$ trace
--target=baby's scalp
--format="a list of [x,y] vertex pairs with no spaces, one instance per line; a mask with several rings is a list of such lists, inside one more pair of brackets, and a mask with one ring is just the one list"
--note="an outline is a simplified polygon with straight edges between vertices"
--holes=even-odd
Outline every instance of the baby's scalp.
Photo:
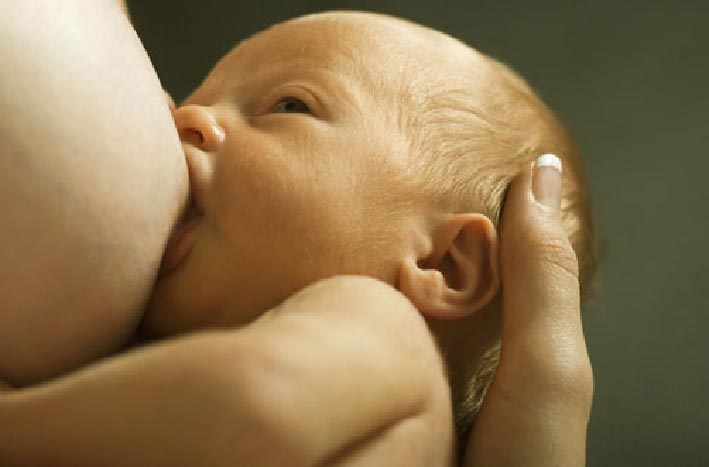
[[[538,98],[524,79],[504,64],[441,32],[392,16],[358,12],[332,12],[299,18],[295,21],[326,20],[354,26],[359,33],[372,35],[371,48],[361,55],[365,61],[379,54],[387,60],[386,75],[369,77],[372,90],[392,106],[398,129],[408,143],[409,152],[402,181],[412,185],[404,192],[421,198],[437,208],[450,212],[477,212],[485,214],[498,226],[505,193],[510,182],[523,167],[545,152],[557,154],[563,160],[562,216],[564,226],[579,260],[582,296],[589,298],[597,264],[597,255],[590,200],[580,156],[569,134],[550,109]],[[499,343],[483,355],[469,355],[476,366],[448,367],[459,433],[468,429],[494,374],[499,355]],[[496,300],[489,307],[497,307]]]

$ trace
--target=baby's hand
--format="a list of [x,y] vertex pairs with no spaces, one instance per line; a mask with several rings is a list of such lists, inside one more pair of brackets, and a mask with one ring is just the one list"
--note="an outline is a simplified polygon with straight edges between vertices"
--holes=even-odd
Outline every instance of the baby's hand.
[[496,376],[487,393],[468,442],[464,466],[546,466],[555,465],[572,467],[585,465],[585,444],[593,391],[593,375],[586,348],[580,316],[578,265],[574,252],[561,226],[559,212],[561,179],[560,171],[552,167],[538,165],[536,169],[529,167],[511,185],[504,210],[501,232],[501,262],[503,281],[503,298],[501,356]]

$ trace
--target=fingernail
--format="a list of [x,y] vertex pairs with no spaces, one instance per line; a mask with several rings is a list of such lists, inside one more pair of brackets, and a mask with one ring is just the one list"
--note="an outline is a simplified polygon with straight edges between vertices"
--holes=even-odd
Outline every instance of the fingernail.
[[561,184],[562,164],[560,158],[553,154],[544,154],[537,159],[534,164],[532,183],[532,189],[535,200],[540,203],[548,207],[558,211],[560,207],[561,195]]

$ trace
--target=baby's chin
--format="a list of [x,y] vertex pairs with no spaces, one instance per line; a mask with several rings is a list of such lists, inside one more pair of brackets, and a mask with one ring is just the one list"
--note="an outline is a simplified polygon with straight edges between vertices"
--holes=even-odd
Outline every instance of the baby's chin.
[[197,320],[190,311],[189,303],[191,298],[187,292],[190,288],[185,286],[181,286],[181,271],[179,267],[167,273],[162,274],[157,280],[146,307],[144,315],[138,329],[138,334],[147,339],[160,339],[184,333],[196,328]]
[[200,330],[220,328],[234,328],[243,326],[257,318],[253,313],[243,312],[243,306],[224,306],[225,300],[219,300],[220,295],[211,296],[207,290],[201,291],[206,295],[202,296],[194,292],[200,290],[199,284],[195,284],[194,277],[189,267],[189,257],[182,266],[160,277],[157,281],[153,290],[137,333],[144,338],[151,340],[162,339]]
[[162,259],[158,276],[158,280],[173,273],[185,262],[194,246],[196,240],[197,230],[203,218],[194,211],[190,215],[182,220],[175,228],[171,234],[164,253]]

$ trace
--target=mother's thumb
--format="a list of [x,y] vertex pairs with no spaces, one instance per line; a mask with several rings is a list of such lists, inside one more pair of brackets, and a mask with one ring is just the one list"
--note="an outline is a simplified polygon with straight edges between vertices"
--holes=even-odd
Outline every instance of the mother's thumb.
[[519,326],[529,332],[531,325],[543,326],[565,324],[575,326],[580,325],[580,305],[577,258],[562,225],[559,211],[561,202],[561,161],[554,155],[546,154],[528,167],[513,181],[508,191],[501,222],[500,234],[501,250],[501,268],[503,288],[503,333],[514,332]]

